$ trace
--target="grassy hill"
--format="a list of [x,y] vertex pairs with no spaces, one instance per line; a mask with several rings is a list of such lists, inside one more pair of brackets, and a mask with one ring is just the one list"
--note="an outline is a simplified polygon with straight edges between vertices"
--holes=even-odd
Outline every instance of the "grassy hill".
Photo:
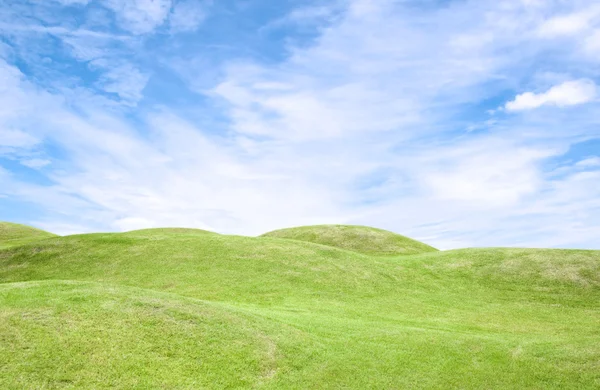
[[395,233],[384,230],[364,226],[342,225],[316,225],[282,229],[263,234],[264,237],[271,237],[304,241],[340,248],[360,253],[376,256],[390,256],[414,254],[436,251],[438,250],[423,243]]
[[54,234],[38,229],[29,226],[6,222],[0,222],[0,249],[16,246],[35,241],[56,236]]
[[330,237],[340,236],[340,227],[305,227],[329,237],[314,241],[275,237],[271,234],[257,238],[221,235],[203,231],[170,229],[111,234],[90,234],[53,238],[0,250],[0,357],[0,388],[266,388],[380,389],[384,388],[553,389],[599,388],[600,379],[600,251],[488,248],[438,252],[434,250],[392,256],[375,240],[376,255],[360,253],[368,251],[368,239],[356,245],[331,245]]
[[233,311],[198,301],[136,288],[67,281],[48,281],[0,285],[0,294],[2,305],[0,355],[3,361],[0,383],[3,389],[76,388],[199,388],[212,386],[218,388],[252,387],[270,375],[274,362],[271,339],[260,328],[260,322],[244,318]]

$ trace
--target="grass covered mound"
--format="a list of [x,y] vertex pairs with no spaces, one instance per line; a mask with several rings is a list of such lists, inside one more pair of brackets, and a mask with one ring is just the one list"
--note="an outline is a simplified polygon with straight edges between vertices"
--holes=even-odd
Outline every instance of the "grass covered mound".
[[262,236],[297,240],[310,242],[344,249],[370,255],[379,256],[386,256],[416,254],[437,251],[437,249],[423,243],[389,231],[364,226],[342,225],[318,225],[314,226],[307,226],[283,229],[270,232]]
[[218,234],[213,232],[205,230],[192,228],[149,228],[147,229],[142,229],[129,231],[121,234],[122,236],[133,237],[158,238],[162,238],[172,236],[193,236],[209,234]]
[[488,248],[436,252],[399,256],[373,256],[308,242],[267,237],[246,237],[171,231],[159,234],[90,234],[54,238],[0,251],[0,356],[6,356],[0,365],[0,388],[261,388],[380,389],[384,388],[469,389],[592,389],[600,387],[600,251]]
[[76,282],[48,281],[0,285],[0,322],[2,369],[0,383],[1,389],[82,388],[227,388],[254,387],[272,374],[275,363],[272,342],[252,321],[223,308],[197,301],[135,288]]
[[0,249],[21,245],[26,243],[44,239],[56,236],[54,234],[28,226],[14,223],[4,222],[0,222]]

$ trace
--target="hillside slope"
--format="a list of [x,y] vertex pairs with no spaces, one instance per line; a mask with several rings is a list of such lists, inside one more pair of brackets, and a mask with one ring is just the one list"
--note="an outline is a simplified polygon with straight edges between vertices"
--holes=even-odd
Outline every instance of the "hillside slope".
[[28,226],[9,222],[0,222],[0,249],[16,246],[35,241],[57,236],[54,234]]
[[259,327],[259,321],[244,318],[228,310],[197,301],[128,287],[119,287],[88,283],[57,281],[0,284],[0,335],[3,341],[0,345],[0,354],[3,358],[0,385],[2,389],[20,388],[203,388],[210,387],[227,388],[254,387],[271,374],[276,363],[271,340]]
[[[44,387],[93,388],[106,379],[112,388],[200,387],[366,389],[396,388],[537,389],[597,388],[600,384],[600,302],[600,251],[513,249],[500,248],[474,249],[395,256],[371,256],[308,242],[267,237],[256,238],[210,234],[95,234],[61,237],[0,251],[0,331],[1,346],[12,356],[4,366],[0,388]],[[86,364],[94,355],[101,360],[97,369]],[[62,349],[57,359],[49,351]],[[140,344],[132,343],[140,331]],[[230,348],[239,345],[239,354]]]
[[306,226],[276,230],[262,235],[264,237],[291,239],[335,247],[373,256],[391,256],[416,254],[437,251],[437,249],[423,243],[395,233],[384,230],[364,226],[344,225],[316,225],[314,226]]

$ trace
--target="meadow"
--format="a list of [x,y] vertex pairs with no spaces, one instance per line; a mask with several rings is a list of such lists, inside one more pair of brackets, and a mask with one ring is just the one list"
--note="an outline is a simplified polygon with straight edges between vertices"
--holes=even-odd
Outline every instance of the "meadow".
[[61,237],[22,225],[0,223],[0,389],[416,389],[600,389],[600,251],[548,249],[480,248],[440,251],[428,245],[388,231],[361,226],[323,225],[279,230],[256,237],[224,235],[196,229],[150,229],[121,233],[97,233]]

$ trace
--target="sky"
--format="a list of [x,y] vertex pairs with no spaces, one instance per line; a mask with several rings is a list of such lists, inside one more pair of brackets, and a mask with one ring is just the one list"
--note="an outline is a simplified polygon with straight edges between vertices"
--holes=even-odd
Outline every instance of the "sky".
[[595,0],[134,0],[3,0],[0,4],[0,219],[33,225],[60,234],[128,230],[152,227],[194,227],[230,234],[257,235],[277,228],[324,223],[370,225],[413,237],[442,249],[489,246],[600,248],[600,4]]

